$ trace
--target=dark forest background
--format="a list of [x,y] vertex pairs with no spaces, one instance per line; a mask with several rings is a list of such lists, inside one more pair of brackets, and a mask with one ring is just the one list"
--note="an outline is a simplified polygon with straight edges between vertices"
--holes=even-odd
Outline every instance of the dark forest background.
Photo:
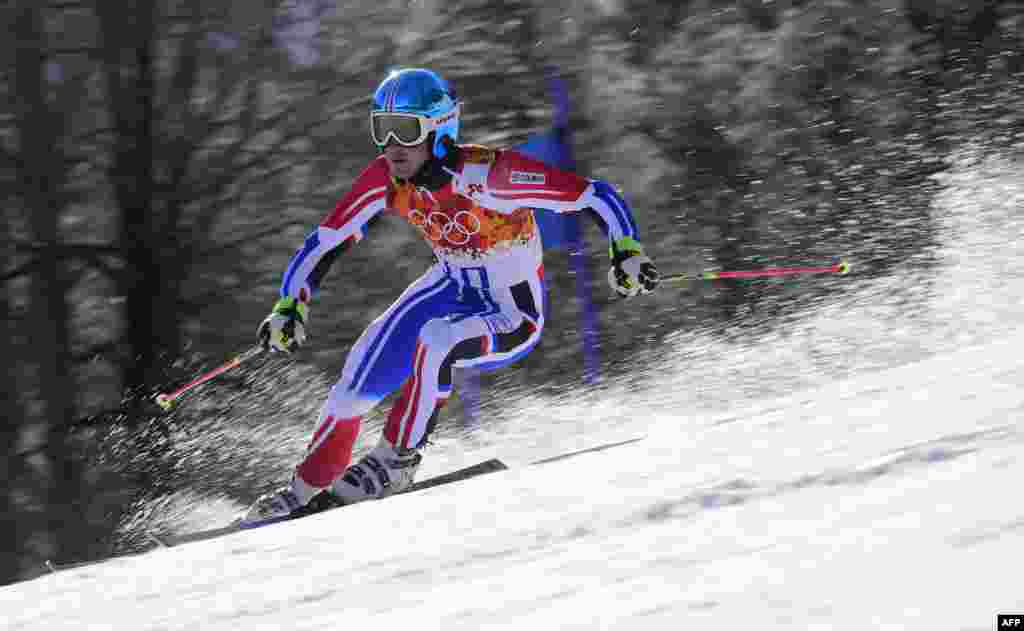
[[[664,272],[749,268],[773,264],[828,264],[839,254],[855,262],[859,276],[882,276],[925,249],[934,232],[930,210],[936,175],[961,146],[1020,151],[1024,130],[1024,3],[1004,0],[742,0],[400,1],[258,0],[4,0],[0,8],[0,172],[2,273],[0,353],[8,367],[0,381],[0,584],[35,574],[44,559],[83,560],[110,555],[131,508],[179,483],[189,463],[164,457],[189,416],[153,414],[148,398],[251,344],[256,327],[275,299],[277,283],[291,254],[375,152],[366,133],[369,95],[390,67],[430,66],[454,83],[465,102],[462,141],[504,145],[548,128],[553,111],[544,77],[551,67],[570,89],[572,141],[579,172],[619,185],[636,210],[645,245]],[[313,343],[297,358],[270,358],[259,369],[275,374],[336,374],[349,343],[430,261],[428,248],[405,225],[385,218],[386,227],[337,264],[312,312]],[[695,323],[787,308],[768,296],[794,290],[788,283],[722,283],[666,288],[638,303],[613,300],[602,284],[608,257],[596,229],[587,229],[602,357],[617,358]],[[519,366],[484,380],[483,387],[569,389],[581,379],[579,303],[565,254],[547,256],[554,311],[542,347]],[[281,392],[308,398],[300,413],[316,412],[321,394],[283,376],[276,387],[249,394],[264,415],[300,414]],[[605,361],[605,371],[628,370],[628,361]]]

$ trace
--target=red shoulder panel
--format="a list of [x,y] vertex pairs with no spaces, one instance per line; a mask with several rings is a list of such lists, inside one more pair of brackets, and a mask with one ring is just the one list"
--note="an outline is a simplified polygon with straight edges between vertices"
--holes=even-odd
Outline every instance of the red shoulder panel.
[[354,181],[349,191],[340,199],[335,208],[321,223],[322,227],[339,228],[354,217],[369,204],[385,197],[390,183],[390,170],[382,155],[371,162]]
[[505,199],[518,199],[539,198],[570,202],[577,200],[590,184],[588,180],[574,173],[556,168],[541,161],[530,158],[514,150],[500,150],[486,180],[490,192],[498,197]]

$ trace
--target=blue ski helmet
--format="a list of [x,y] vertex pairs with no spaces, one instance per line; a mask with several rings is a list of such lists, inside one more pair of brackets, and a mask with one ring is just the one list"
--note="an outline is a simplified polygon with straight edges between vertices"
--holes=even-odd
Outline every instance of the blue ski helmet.
[[413,114],[429,118],[435,132],[433,148],[433,155],[439,159],[444,157],[447,151],[442,141],[443,136],[449,136],[452,142],[457,142],[459,129],[459,103],[454,89],[436,73],[426,69],[412,68],[391,71],[374,92],[371,113],[388,112]]

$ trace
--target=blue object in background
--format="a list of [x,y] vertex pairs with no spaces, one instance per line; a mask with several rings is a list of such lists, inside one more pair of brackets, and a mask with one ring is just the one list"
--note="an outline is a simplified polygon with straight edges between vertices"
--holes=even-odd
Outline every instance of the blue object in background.
[[[569,134],[567,127],[555,127],[545,133],[532,136],[525,142],[512,148],[528,156],[565,170],[573,170],[574,164],[570,147],[567,141]],[[546,209],[535,209],[534,213],[538,224],[544,249],[561,249],[569,246],[574,231],[569,225],[577,223],[575,215],[561,215]]]

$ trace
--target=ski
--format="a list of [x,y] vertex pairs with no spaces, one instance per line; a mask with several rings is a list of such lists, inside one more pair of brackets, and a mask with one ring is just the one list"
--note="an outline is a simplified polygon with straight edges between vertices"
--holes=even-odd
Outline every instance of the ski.
[[[181,535],[158,537],[150,534],[150,539],[163,547],[171,547],[187,543],[206,540],[240,531],[266,527],[334,509],[342,506],[331,501],[326,493],[321,493],[306,506],[287,518],[244,527],[237,524],[231,524],[220,528]],[[491,459],[486,461],[418,482],[394,496],[411,493],[492,472],[504,470],[508,468],[504,463],[497,459]],[[640,441],[644,437],[639,437],[580,450],[537,461],[529,464],[534,465],[545,464],[584,454],[603,450]]]
[[[326,499],[327,495],[323,493],[312,501],[310,506],[296,515],[287,519],[268,522],[255,526],[244,528],[236,523],[224,527],[180,535],[166,535],[160,536],[150,533],[145,536],[154,544],[154,548],[145,551],[120,556],[133,556],[146,553],[158,548],[168,548],[187,543],[207,540],[245,530],[265,527],[333,509],[341,506]],[[490,459],[479,463],[417,482],[405,490],[394,495],[401,495],[463,480],[485,474],[509,469],[500,459]],[[544,465],[580,455],[587,454],[634,443],[644,440],[646,436],[641,436],[566,453],[529,463],[529,466]],[[50,572],[101,563],[109,559],[102,560],[60,564],[48,560],[44,562],[45,569]]]
[[[164,547],[173,547],[181,544],[207,540],[240,531],[267,527],[344,506],[319,498],[327,498],[323,493],[311,502],[311,506],[286,519],[266,522],[252,526],[241,526],[237,523],[214,529],[192,533],[159,537],[151,535],[151,539]],[[498,459],[491,459],[470,466],[423,480],[415,483],[407,489],[390,497],[394,497],[454,482],[460,481],[481,475],[507,469],[506,465]]]
[[[154,547],[142,552],[138,552],[100,560],[79,562],[59,563],[47,559],[44,563],[45,570],[52,573],[62,570],[88,566],[119,558],[147,553],[159,548],[168,548],[187,543],[207,540],[237,532],[270,526],[339,507],[339,505],[321,502],[318,506],[289,519],[269,522],[252,527],[244,528],[236,523],[213,529],[180,535],[166,535],[160,536],[150,533],[145,536],[154,543]],[[394,494],[397,496],[463,480],[485,474],[504,470],[508,468],[500,459],[490,459],[479,463],[417,482],[404,491]]]

